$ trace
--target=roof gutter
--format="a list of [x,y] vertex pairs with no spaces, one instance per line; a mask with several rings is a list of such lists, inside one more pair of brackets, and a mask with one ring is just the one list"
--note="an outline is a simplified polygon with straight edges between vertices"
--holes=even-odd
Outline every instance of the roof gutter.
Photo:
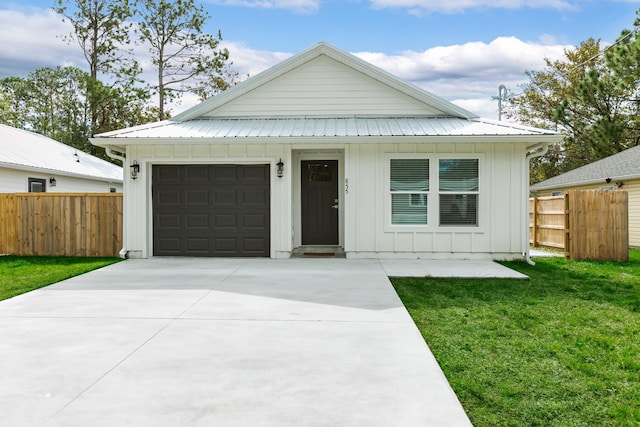
[[524,238],[525,250],[523,254],[526,262],[530,265],[535,266],[535,262],[533,262],[530,256],[530,247],[529,243],[530,237],[530,229],[529,225],[530,217],[530,205],[529,201],[530,185],[530,161],[534,158],[545,155],[548,151],[550,143],[542,143],[528,148],[527,147],[526,164],[526,178],[523,185],[526,207],[525,212],[526,216],[524,224],[526,225],[525,229],[523,232]]
[[[126,214],[126,203],[123,197],[123,220],[122,224],[123,228],[123,246],[119,252],[120,258],[124,259],[128,259],[128,252],[125,246],[126,226],[127,222],[125,212]],[[117,154],[109,145],[105,147],[106,154],[110,157],[121,161],[123,165],[123,169],[126,164],[126,159],[123,153]],[[126,184],[123,175],[123,188]]]

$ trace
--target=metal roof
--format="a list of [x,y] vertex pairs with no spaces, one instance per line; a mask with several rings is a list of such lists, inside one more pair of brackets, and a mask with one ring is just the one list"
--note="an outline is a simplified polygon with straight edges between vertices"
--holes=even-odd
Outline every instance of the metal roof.
[[555,132],[512,124],[481,119],[468,119],[456,117],[344,117],[329,118],[310,117],[287,117],[283,118],[218,118],[189,120],[181,122],[169,120],[96,135],[96,139],[105,138],[127,139],[131,138],[168,139],[202,139],[283,138],[328,137],[375,137],[416,136],[510,136],[559,135]]
[[31,132],[0,124],[0,166],[10,168],[45,171],[51,173],[88,178],[111,182],[123,182],[123,169],[118,166],[44,136]]
[[637,178],[640,178],[640,146],[636,146],[621,152],[573,170],[541,182],[531,186],[531,190],[539,190],[557,188],[600,182],[604,185],[607,178],[614,180]]

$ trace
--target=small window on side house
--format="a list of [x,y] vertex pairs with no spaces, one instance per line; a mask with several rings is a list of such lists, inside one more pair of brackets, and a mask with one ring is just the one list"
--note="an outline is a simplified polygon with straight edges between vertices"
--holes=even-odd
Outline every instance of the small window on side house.
[[390,159],[390,166],[391,219],[391,225],[427,225],[429,189],[429,159],[417,159]]
[[45,179],[35,178],[28,178],[28,191],[31,192],[46,192],[46,181]]
[[439,214],[441,226],[478,226],[479,172],[479,159],[439,159]]
[[563,194],[563,192],[561,191],[553,191],[551,194],[551,196],[562,196]]

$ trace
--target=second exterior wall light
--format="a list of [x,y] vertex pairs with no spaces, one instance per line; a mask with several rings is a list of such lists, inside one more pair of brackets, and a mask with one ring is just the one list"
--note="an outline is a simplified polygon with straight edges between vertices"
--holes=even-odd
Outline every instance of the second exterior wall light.
[[282,178],[284,173],[284,164],[281,158],[280,159],[276,165],[276,174],[278,178]]

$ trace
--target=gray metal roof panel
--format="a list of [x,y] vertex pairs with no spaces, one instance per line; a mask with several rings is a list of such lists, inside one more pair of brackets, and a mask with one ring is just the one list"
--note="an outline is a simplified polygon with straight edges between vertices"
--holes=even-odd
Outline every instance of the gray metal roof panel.
[[287,117],[285,118],[224,118],[198,119],[181,122],[166,121],[100,134],[96,138],[170,138],[182,139],[195,138],[230,138],[317,137],[394,136],[430,136],[525,135],[557,135],[555,132],[500,122],[496,122],[480,119],[467,119],[455,117],[346,117],[325,118],[317,117]]
[[601,181],[604,183],[607,178],[618,179],[625,177],[640,177],[640,146],[636,146],[621,152],[573,170],[541,182],[531,186],[531,190],[538,190],[571,186]]

